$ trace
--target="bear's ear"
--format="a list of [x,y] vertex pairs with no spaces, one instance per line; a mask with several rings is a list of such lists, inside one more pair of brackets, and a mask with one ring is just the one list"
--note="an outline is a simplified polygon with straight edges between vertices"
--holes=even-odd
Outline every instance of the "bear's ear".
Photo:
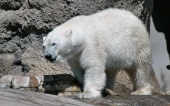
[[69,30],[65,31],[64,36],[67,37],[71,37],[72,33],[72,30],[71,29],[67,29]]
[[45,42],[46,38],[47,37],[43,37],[43,42]]

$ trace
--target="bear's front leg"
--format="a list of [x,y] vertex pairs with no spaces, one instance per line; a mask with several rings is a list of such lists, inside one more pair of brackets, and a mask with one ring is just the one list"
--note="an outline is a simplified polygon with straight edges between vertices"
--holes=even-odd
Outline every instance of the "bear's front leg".
[[77,98],[88,98],[99,97],[101,96],[101,92],[104,88],[106,84],[106,74],[104,70],[104,66],[92,66],[94,67],[90,67],[86,69],[84,77],[84,89],[83,93],[78,94],[73,97]]

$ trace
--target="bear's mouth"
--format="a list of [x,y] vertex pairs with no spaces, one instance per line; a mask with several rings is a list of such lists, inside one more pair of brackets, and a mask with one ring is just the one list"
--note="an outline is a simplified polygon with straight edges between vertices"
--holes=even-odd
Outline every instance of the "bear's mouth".
[[55,59],[46,59],[52,63],[55,62]]
[[49,61],[53,63],[54,61],[55,63],[56,59],[48,59]]
[[46,55],[45,57],[48,61],[52,62],[52,63],[56,61],[56,58],[52,58],[52,56],[50,55]]

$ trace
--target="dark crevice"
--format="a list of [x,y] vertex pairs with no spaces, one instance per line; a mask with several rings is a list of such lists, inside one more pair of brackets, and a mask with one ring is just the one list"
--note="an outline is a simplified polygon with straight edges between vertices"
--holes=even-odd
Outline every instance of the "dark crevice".
[[[9,23],[6,28],[7,30],[7,31],[11,32],[11,36],[13,37],[18,36],[21,38],[24,38],[30,35],[31,33],[41,35],[42,33],[47,34],[50,30],[49,29],[44,27],[44,28],[37,29],[36,26],[32,26],[34,25],[30,26],[26,27],[27,28],[23,28],[21,27],[23,26],[18,23]],[[8,41],[8,38],[7,39]]]
[[71,1],[69,0],[65,0],[67,5],[70,5]]
[[25,75],[30,71],[30,67],[28,65],[24,64],[22,64],[22,71],[24,74]]
[[28,5],[30,9],[34,8],[30,3],[30,1],[28,0]]
[[5,2],[2,0],[0,2],[0,8],[6,11],[9,10],[19,10],[21,7],[23,2],[21,1],[23,0],[14,0],[13,2],[11,1],[7,1]]
[[9,38],[5,38],[2,40],[6,41],[10,41],[11,40],[10,36]]
[[17,60],[19,61],[15,61],[14,64],[14,65],[18,66],[22,66],[22,71],[24,74],[25,75],[30,71],[30,67],[28,65],[24,64],[23,64],[21,60]]
[[22,66],[22,61],[18,60],[19,61],[15,61],[14,64],[14,65],[18,66]]
[[11,37],[7,38],[4,38],[0,40],[0,44],[4,44],[2,43],[7,42],[11,40]]
[[11,32],[11,36],[18,36],[22,38],[24,37],[22,35],[26,34],[25,33],[20,24],[18,23],[9,23],[6,28],[8,32],[9,30]]

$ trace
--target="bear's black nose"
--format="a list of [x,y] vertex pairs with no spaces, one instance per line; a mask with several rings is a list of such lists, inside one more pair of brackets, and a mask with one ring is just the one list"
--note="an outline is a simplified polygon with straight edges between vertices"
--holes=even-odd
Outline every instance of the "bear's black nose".
[[52,55],[51,54],[47,54],[46,56],[45,54],[45,58],[49,60],[51,60]]

